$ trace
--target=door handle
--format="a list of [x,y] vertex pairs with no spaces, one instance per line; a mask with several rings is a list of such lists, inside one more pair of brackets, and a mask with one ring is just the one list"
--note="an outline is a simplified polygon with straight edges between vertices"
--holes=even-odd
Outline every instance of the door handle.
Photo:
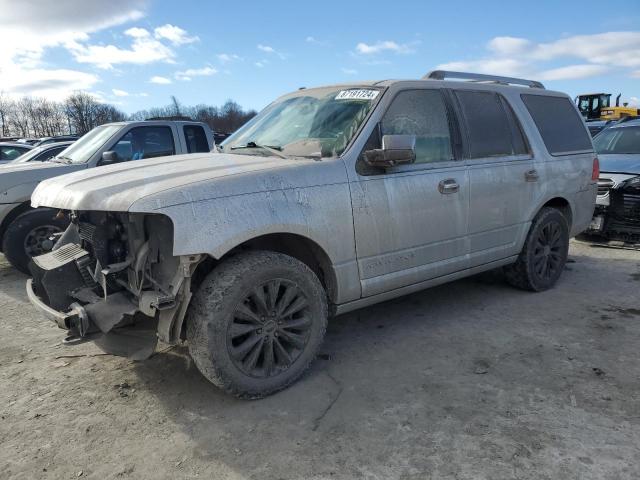
[[525,173],[525,180],[528,182],[534,182],[538,181],[539,177],[538,171],[534,169],[526,172]]
[[455,179],[447,179],[439,182],[438,187],[438,191],[442,194],[450,194],[455,193],[459,191],[459,185]]

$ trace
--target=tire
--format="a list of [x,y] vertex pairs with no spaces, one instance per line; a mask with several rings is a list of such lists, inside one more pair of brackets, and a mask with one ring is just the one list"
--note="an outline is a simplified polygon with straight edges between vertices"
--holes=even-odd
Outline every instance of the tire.
[[2,245],[4,255],[11,265],[25,274],[29,274],[28,267],[31,257],[43,254],[50,250],[53,244],[48,245],[48,237],[55,233],[63,232],[69,226],[69,221],[65,218],[56,218],[57,211],[52,209],[33,209],[21,214],[9,225],[4,234]]
[[526,290],[540,292],[553,287],[559,278],[567,261],[569,244],[569,227],[565,216],[557,209],[545,207],[537,215],[534,219],[522,250],[515,263],[504,268],[505,275],[507,282],[516,287]]
[[229,393],[242,398],[260,398],[284,389],[299,378],[317,355],[326,331],[328,312],[326,293],[314,272],[301,262],[284,254],[267,251],[253,251],[236,255],[218,265],[205,279],[194,296],[187,315],[187,337],[189,352],[199,370],[209,381]]

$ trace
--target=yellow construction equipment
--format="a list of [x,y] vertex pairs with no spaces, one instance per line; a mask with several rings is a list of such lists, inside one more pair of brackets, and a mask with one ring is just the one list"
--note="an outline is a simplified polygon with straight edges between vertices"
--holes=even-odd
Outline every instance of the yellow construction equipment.
[[610,105],[611,94],[605,93],[595,93],[591,94],[582,94],[577,97],[576,101],[578,108],[586,120],[617,120],[629,116],[633,116],[640,115],[640,110],[636,107],[629,107],[627,103],[619,106],[621,94],[617,95],[615,106]]

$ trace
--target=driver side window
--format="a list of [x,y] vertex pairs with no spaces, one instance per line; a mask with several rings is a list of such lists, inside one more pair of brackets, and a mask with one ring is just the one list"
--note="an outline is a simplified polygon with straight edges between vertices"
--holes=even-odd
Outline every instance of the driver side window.
[[172,132],[170,127],[158,126],[152,127],[136,127],[127,132],[114,146],[112,150],[116,152],[118,160],[122,162],[164,156],[175,155],[174,141]]
[[400,92],[395,98],[384,116],[380,125],[380,135],[416,135],[416,158],[415,163],[431,163],[449,161],[453,159],[449,126],[446,107],[441,93],[437,90],[411,90]]

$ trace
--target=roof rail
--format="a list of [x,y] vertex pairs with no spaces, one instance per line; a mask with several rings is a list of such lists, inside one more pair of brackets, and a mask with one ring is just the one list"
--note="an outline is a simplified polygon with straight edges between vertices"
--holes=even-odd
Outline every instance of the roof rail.
[[508,85],[518,85],[527,86],[531,88],[536,88],[545,89],[544,85],[538,81],[516,78],[499,76],[483,74],[463,72],[459,72],[440,70],[435,70],[426,74],[422,79],[443,80],[450,78],[457,79],[462,79],[477,82],[491,82]]

